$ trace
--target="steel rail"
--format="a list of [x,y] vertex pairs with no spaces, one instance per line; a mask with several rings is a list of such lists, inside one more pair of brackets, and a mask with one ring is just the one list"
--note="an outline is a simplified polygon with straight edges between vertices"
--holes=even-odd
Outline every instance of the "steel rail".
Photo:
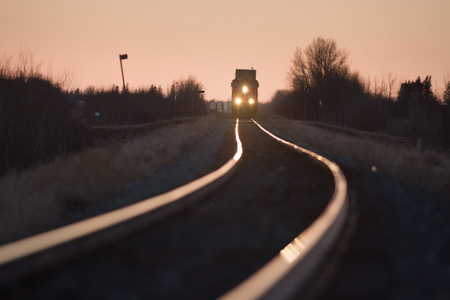
[[243,150],[238,131],[239,120],[237,118],[235,129],[237,148],[236,152],[230,160],[218,169],[206,175],[183,186],[174,189],[166,193],[141,201],[135,204],[88,219],[4,245],[0,247],[0,286],[3,286],[17,279],[56,264],[87,251],[119,239],[136,231],[152,222],[158,221],[196,201],[206,194],[211,192],[232,176],[242,156]]
[[224,295],[219,299],[284,299],[302,291],[314,270],[320,265],[343,230],[349,209],[347,197],[347,183],[344,175],[338,165],[318,154],[282,139],[265,129],[253,119],[251,120],[263,131],[277,141],[301,153],[307,154],[328,167],[334,177],[335,185],[333,196],[323,212],[310,226],[301,233],[276,256],[259,270],[239,285]]

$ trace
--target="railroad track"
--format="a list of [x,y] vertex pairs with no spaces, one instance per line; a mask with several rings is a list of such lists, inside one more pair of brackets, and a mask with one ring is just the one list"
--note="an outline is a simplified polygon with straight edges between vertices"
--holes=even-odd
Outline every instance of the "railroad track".
[[165,194],[145,200],[137,204],[49,232],[0,247],[0,294],[2,298],[27,297],[38,294],[43,297],[56,298],[68,295],[86,298],[111,297],[156,298],[216,298],[221,296],[225,299],[274,298],[278,299],[300,293],[313,270],[319,265],[343,228],[348,208],[346,200],[346,181],[337,165],[318,155],[277,138],[254,121],[236,121],[235,130],[237,150],[233,157],[219,169],[193,182]]

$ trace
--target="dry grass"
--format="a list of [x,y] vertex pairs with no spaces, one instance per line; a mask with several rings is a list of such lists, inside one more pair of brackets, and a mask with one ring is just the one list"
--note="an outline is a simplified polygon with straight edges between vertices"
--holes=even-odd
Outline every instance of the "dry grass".
[[147,177],[157,169],[174,161],[185,151],[193,148],[194,144],[213,132],[219,121],[213,116],[200,119],[193,123],[184,123],[176,126],[168,127],[155,131],[148,135],[127,143],[106,148],[87,149],[78,154],[68,157],[58,159],[47,165],[42,165],[21,173],[10,173],[0,179],[0,240],[7,240],[24,233],[35,227],[47,226],[59,219],[67,206],[82,206],[93,203],[108,193],[135,180]]
[[358,137],[325,129],[307,125],[300,121],[274,120],[271,124],[280,131],[299,143],[310,147],[348,160],[376,171],[388,174],[394,177],[438,192],[450,198],[450,159],[444,155],[438,153],[418,151],[416,147],[409,147],[384,143],[365,137]]

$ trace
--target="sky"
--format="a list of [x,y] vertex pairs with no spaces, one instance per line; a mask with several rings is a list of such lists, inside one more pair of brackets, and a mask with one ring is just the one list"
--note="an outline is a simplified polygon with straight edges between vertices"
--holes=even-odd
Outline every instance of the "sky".
[[256,68],[259,84],[259,101],[269,101],[277,90],[288,88],[287,74],[296,48],[304,49],[317,37],[334,39],[339,47],[348,51],[351,70],[359,72],[362,77],[372,79],[385,77],[390,73],[403,81],[431,75],[434,88],[442,91],[450,76],[450,0],[374,0],[370,1],[352,0],[231,0],[223,1],[201,0],[29,0],[0,0],[0,60],[17,59],[20,53],[31,53],[35,64],[41,64],[43,73],[50,73],[57,78],[65,74],[71,78],[71,89],[88,87],[109,88],[115,85],[122,85],[119,54],[128,54],[128,59],[123,61],[124,76],[131,89],[147,87],[153,84],[167,90],[173,81],[193,75],[205,88],[205,99],[228,100],[231,96],[231,82],[237,68]]

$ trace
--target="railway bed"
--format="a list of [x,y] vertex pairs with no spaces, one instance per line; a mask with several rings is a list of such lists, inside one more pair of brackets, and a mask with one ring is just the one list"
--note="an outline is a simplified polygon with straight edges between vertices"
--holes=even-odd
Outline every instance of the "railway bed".
[[1,291],[2,298],[33,298],[37,293],[42,298],[215,298],[224,294],[248,277],[275,256],[321,214],[333,195],[334,185],[333,177],[328,169],[306,155],[295,152],[274,141],[249,120],[242,120],[239,124],[239,131],[244,149],[242,160],[234,176],[225,185],[192,206],[116,243],[41,273],[36,276],[14,283]]

